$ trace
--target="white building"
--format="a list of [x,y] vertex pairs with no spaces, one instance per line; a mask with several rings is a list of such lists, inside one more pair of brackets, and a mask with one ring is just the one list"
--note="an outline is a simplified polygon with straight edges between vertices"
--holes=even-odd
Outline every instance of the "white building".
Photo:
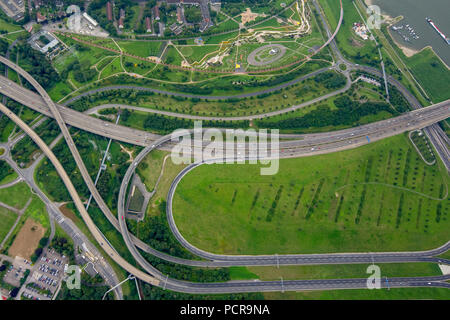
[[95,27],[99,26],[98,25],[98,23],[91,17],[85,12],[84,11],[83,16],[89,23]]

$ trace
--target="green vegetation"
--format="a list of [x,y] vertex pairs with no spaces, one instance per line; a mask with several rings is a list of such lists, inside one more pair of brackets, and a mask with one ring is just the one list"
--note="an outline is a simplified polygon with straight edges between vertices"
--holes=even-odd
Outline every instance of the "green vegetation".
[[292,116],[288,118],[276,117],[280,120],[275,120],[270,118],[261,120],[256,120],[255,123],[259,128],[274,128],[282,130],[288,130],[288,132],[305,132],[305,129],[318,128],[324,128],[328,129],[337,127],[340,128],[360,125],[365,122],[368,116],[375,116],[383,113],[383,118],[390,117],[394,115],[398,115],[398,112],[385,102],[373,102],[369,101],[362,103],[352,100],[348,95],[343,95],[333,100],[334,109],[323,103],[313,110],[299,117]]
[[180,231],[187,240],[197,247],[216,253],[251,254],[342,252],[413,250],[429,249],[440,245],[447,240],[449,200],[447,195],[448,175],[442,172],[442,165],[429,167],[421,160],[405,134],[380,141],[352,150],[322,156],[281,160],[279,173],[274,176],[259,176],[259,166],[253,165],[222,166],[218,171],[219,165],[202,166],[189,173],[178,186],[174,201],[174,217]]
[[50,232],[50,223],[48,214],[45,205],[36,195],[32,194],[28,186],[24,181],[5,189],[0,189],[0,201],[14,207],[19,210],[24,210],[25,206],[28,204],[18,223],[14,229],[11,235],[6,242],[2,251],[6,254],[22,227],[29,218],[42,225],[46,231],[44,238],[42,238],[38,248],[32,258],[37,259],[46,243]]
[[129,202],[128,210],[136,212],[140,212],[141,210],[145,199],[144,196],[139,189],[140,188],[135,187],[134,192],[134,194],[130,195]]
[[0,201],[8,205],[16,208],[19,210],[23,208],[31,196],[31,192],[29,187],[25,182],[21,182],[9,187],[4,189],[0,189]]
[[[279,280],[281,276],[285,280],[308,279],[364,278],[368,277],[367,269],[370,264],[349,264],[345,265],[326,265],[304,266],[293,266],[267,267],[247,267],[247,272],[253,273],[259,279],[263,281]],[[389,264],[378,264],[381,270],[381,276],[390,278],[394,277],[438,276],[443,274],[437,264],[427,263],[391,263]]]
[[450,92],[448,89],[448,85],[450,82],[450,71],[442,62],[430,48],[426,48],[419,53],[414,55],[410,58],[404,59],[416,78],[429,95],[432,101],[435,103],[450,99]]
[[9,165],[6,161],[2,160],[0,160],[0,185],[5,184],[12,181],[17,178],[17,174]]
[[66,237],[56,236],[52,239],[50,246],[50,247],[54,249],[57,252],[68,257],[73,257],[74,253],[74,249],[72,240],[69,241]]
[[[31,138],[27,135],[17,143],[11,151],[11,154],[15,162],[16,162],[22,167],[28,167],[35,159],[37,155],[41,154],[41,151]],[[55,120],[46,120],[40,125],[34,129],[37,134],[41,137],[44,142],[48,145],[60,134],[60,130]]]
[[200,8],[199,8],[195,6],[187,6],[184,11],[185,11],[185,16],[187,21],[191,23],[200,23],[202,20],[202,16]]
[[[43,87],[49,89],[55,85],[60,79],[59,75],[58,75],[44,55],[38,51],[33,49],[30,45],[25,42],[15,46],[11,55],[11,59],[13,62],[17,58],[21,67],[31,74]],[[30,84],[24,83],[25,86],[31,86]]]
[[37,196],[33,194],[31,202],[27,208],[25,212],[25,215],[30,217],[34,220],[38,222],[46,229],[50,229],[50,223],[46,207],[44,203]]
[[2,207],[0,207],[0,243],[2,242],[10,230],[14,223],[17,218],[17,214],[6,209]]
[[7,142],[8,138],[12,132],[14,128],[14,122],[10,121],[9,118],[3,115],[4,116],[0,117],[0,141],[3,142]]
[[427,137],[424,135],[422,131],[413,131],[410,136],[411,140],[417,148],[424,160],[430,164],[433,164],[436,160],[434,153],[430,144]]
[[[335,75],[331,72],[333,82],[328,79],[321,80],[309,79],[284,89],[250,98],[242,99],[209,100],[207,101],[194,98],[186,98],[174,96],[170,97],[163,95],[155,94],[151,92],[124,90],[113,90],[101,92],[79,99],[70,105],[79,111],[84,111],[95,105],[110,103],[115,103],[130,104],[157,110],[162,110],[196,115],[213,116],[230,116],[249,115],[263,113],[287,108],[293,105],[301,104],[328,93],[335,91],[340,88],[335,86],[343,83],[341,75]],[[185,122],[188,120],[179,120],[175,119],[167,120],[168,126],[164,124],[163,116],[156,115],[145,115],[143,112],[133,111],[131,113],[136,115],[129,118],[120,118],[123,124],[140,128],[144,128],[144,120],[149,116],[151,123],[162,122],[156,126],[149,127],[163,132],[165,127],[169,131],[174,127],[179,127],[178,122],[181,121]],[[210,125],[226,126],[224,124],[216,123]],[[182,127],[186,123],[181,123]],[[260,79],[257,83],[261,83]]]
[[166,202],[161,200],[158,207],[159,211],[152,210],[152,215],[148,214],[141,223],[130,219],[127,220],[127,224],[130,232],[157,250],[164,252],[173,256],[176,256],[188,259],[193,259],[197,258],[183,248],[171,232],[167,222],[167,219],[165,215],[165,210]]
[[[102,278],[98,275],[94,277],[90,277],[84,270],[81,274],[81,290],[72,290],[68,289],[66,285],[63,284],[56,300],[102,300],[105,293],[109,290],[109,286],[105,284]],[[105,298],[106,300],[110,300],[114,299],[114,295],[111,291]]]
[[144,283],[143,286],[144,299],[147,300],[237,300],[235,301],[244,300],[263,300],[264,298],[263,294],[259,293],[228,294],[218,295],[211,294],[205,295],[197,295],[182,293],[175,292],[161,289],[161,288]]
[[366,289],[350,290],[318,291],[302,292],[268,293],[264,293],[264,297],[267,299],[278,299],[289,300],[293,299],[298,300],[420,300],[424,299],[441,300],[449,300],[449,290],[445,288],[402,288],[398,289],[392,288],[391,289],[369,290]]
[[228,268],[206,268],[192,267],[173,263],[162,260],[144,252],[142,254],[149,263],[154,267],[164,274],[168,275],[172,278],[181,280],[206,283],[209,282],[223,282],[231,280],[230,273]]
[[[382,47],[381,47],[388,73],[394,76],[399,80],[412,92],[418,97],[422,104],[430,103],[430,100],[435,103],[449,99],[450,95],[446,85],[450,80],[450,72],[430,47],[427,47],[411,57],[407,57],[397,45],[391,36],[388,26],[384,24],[380,30],[374,30],[377,38]],[[424,92],[430,98],[427,102],[423,98]],[[365,14],[364,9],[356,2],[362,14]]]
[[[380,68],[380,61],[375,42],[371,40],[364,40],[353,31],[353,23],[363,22],[353,3],[353,0],[343,0],[344,11],[345,13],[343,22],[340,30],[337,35],[336,40],[343,54],[348,58],[358,64],[365,64]],[[340,12],[340,2],[333,0],[319,0],[322,7],[333,30],[336,28]]]
[[[113,143],[110,150],[111,155],[106,163],[108,169],[102,173],[98,182],[97,187],[100,193],[112,210],[116,207],[117,203],[113,198],[117,194],[120,187],[120,180],[126,169],[126,166],[121,166],[120,163],[126,163],[129,159],[129,155],[122,151],[123,144]],[[92,179],[96,177],[103,154],[108,142],[106,138],[85,132],[72,129],[74,141],[79,151],[90,174]],[[69,195],[59,176],[54,169],[52,164],[45,158],[38,167],[36,171],[36,180],[41,188],[53,199],[59,202],[70,201]],[[74,161],[69,149],[64,141],[60,141],[53,149],[54,152],[71,178],[78,192],[82,198],[87,198],[89,194],[88,190],[77,169]]]
[[233,280],[248,280],[257,279],[259,278],[258,275],[250,271],[248,268],[244,267],[231,267],[229,268],[230,274],[230,278]]

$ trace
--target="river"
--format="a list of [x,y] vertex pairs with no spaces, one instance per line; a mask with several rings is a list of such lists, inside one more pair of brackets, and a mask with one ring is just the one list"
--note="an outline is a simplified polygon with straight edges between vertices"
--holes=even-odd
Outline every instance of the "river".
[[[413,50],[418,51],[427,46],[431,46],[436,53],[444,62],[448,66],[450,66],[450,45],[447,44],[425,19],[430,18],[445,35],[450,39],[450,0],[444,0],[365,0],[366,4],[371,4],[378,5],[381,9],[382,13],[388,15],[393,18],[400,16],[405,18],[394,26],[401,29],[396,31],[391,28],[390,31],[395,40],[399,45]],[[405,26],[407,25],[413,29],[414,33]],[[410,41],[405,41],[406,37]]]

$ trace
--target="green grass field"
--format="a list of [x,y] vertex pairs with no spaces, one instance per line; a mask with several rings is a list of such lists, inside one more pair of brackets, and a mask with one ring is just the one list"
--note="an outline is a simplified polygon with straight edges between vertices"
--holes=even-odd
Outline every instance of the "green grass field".
[[[352,264],[348,265],[325,265],[303,266],[293,266],[267,267],[240,267],[232,273],[235,280],[241,280],[250,278],[253,274],[253,279],[257,278],[264,281],[268,281],[279,280],[282,276],[284,280],[317,279],[355,278],[364,278],[368,277],[367,269],[370,264]],[[425,276],[436,276],[443,275],[438,265],[430,263],[394,263],[392,264],[378,264],[382,277]]]
[[[359,14],[354,5],[352,0],[343,0],[344,14],[344,20],[338,33],[336,40],[343,54],[351,60],[355,61],[357,63],[368,64],[368,62],[375,63],[379,60],[375,42],[371,40],[364,40],[355,33],[352,28],[354,22],[363,22]],[[340,8],[339,1],[331,0],[319,0],[330,25],[334,31],[339,20]]]
[[414,75],[430,96],[433,102],[436,103],[449,99],[450,95],[449,85],[450,81],[450,71],[441,61],[430,48],[427,48],[409,58],[404,59]]
[[411,134],[411,140],[418,149],[426,162],[433,163],[435,160],[435,156],[431,146],[427,137],[421,132],[416,131]]
[[0,243],[2,242],[7,234],[10,230],[14,223],[17,218],[17,214],[6,209],[2,207],[0,207]]
[[[448,240],[448,220],[449,200],[447,194],[448,176],[443,170],[441,165],[427,166],[416,152],[406,135],[400,135],[352,150],[322,156],[281,160],[279,173],[274,176],[260,176],[258,165],[245,165],[223,166],[216,165],[202,166],[187,175],[178,186],[174,201],[174,217],[180,232],[195,246],[216,253],[243,254],[268,254],[416,250],[434,248]],[[446,199],[441,201],[434,198]]]
[[129,200],[129,203],[128,210],[136,212],[140,212],[141,210],[145,199],[140,190],[136,187],[134,191],[134,193]]
[[35,195],[32,195],[32,200],[25,212],[25,214],[41,224],[45,229],[49,229],[50,227],[50,223],[49,218],[45,204]]
[[8,188],[4,189],[0,189],[0,201],[8,205],[16,208],[20,210],[24,207],[31,195],[30,189],[25,182],[20,182]]
[[317,291],[301,292],[269,293],[264,293],[264,297],[267,299],[298,300],[420,300],[424,299],[443,300],[449,300],[449,290],[444,288],[401,288],[399,289],[391,289],[369,290],[365,289],[353,290]]
[[[14,172],[8,175],[1,180],[0,181],[0,185],[3,185],[13,181],[18,178],[18,174],[14,171]],[[0,150],[0,155],[1,153],[1,148]]]

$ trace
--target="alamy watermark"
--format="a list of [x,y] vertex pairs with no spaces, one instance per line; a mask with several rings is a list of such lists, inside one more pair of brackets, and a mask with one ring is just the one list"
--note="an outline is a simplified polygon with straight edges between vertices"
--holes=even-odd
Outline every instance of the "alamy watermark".
[[368,20],[367,21],[367,26],[370,30],[377,29],[381,29],[382,18],[381,11],[380,7],[375,5],[372,5],[368,6],[366,11],[369,16]]
[[253,129],[246,130],[238,129],[228,129],[222,130],[213,128],[207,129],[203,129],[201,121],[195,121],[194,126],[194,130],[180,129],[173,132],[171,136],[171,141],[176,143],[171,152],[171,157],[174,164],[190,164],[194,163],[221,164],[245,164],[243,163],[255,164],[259,163],[267,166],[260,169],[260,175],[274,175],[278,173],[279,167],[279,130],[270,130],[270,134],[266,129],[257,131]]
[[77,289],[81,289],[81,268],[77,265],[69,265],[65,270],[65,274],[67,275],[66,280],[66,285],[69,290]]
[[370,290],[377,289],[381,289],[381,270],[379,266],[372,264],[367,268],[366,273],[370,274],[370,275],[367,280],[367,288]]
[[67,28],[72,31],[78,32],[81,28],[81,11],[79,6],[75,5],[71,5],[66,9],[66,13],[71,14],[72,14],[67,20]]

